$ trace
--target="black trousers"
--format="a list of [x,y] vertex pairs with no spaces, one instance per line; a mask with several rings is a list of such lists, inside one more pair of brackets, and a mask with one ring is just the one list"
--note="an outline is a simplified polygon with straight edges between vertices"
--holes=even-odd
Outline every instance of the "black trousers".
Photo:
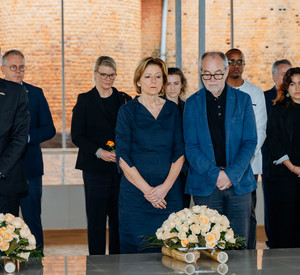
[[[249,238],[247,244],[247,249],[256,249],[256,231],[257,223],[255,210],[257,201],[256,190],[253,190],[251,194],[251,210],[250,225]],[[254,175],[256,183],[257,183],[258,177],[258,175]]]
[[119,234],[118,211],[118,197],[119,193],[120,177],[117,173],[107,174],[95,174],[97,173],[83,171],[83,176],[85,192],[86,209],[88,228],[88,239],[89,255],[104,255],[106,246],[106,230],[107,216],[109,223],[109,254],[120,254]]
[[299,233],[300,223],[300,179],[295,175],[290,175],[292,177],[280,178],[274,180],[267,179],[266,183],[269,185],[270,193],[270,203],[271,207],[270,216],[270,229],[272,232],[272,243],[270,244],[270,248],[291,248],[300,247],[300,241],[298,237]]
[[11,197],[4,196],[0,196],[0,213],[6,214],[9,213],[17,217],[19,216],[19,211],[20,199],[18,195],[14,196],[9,196]]

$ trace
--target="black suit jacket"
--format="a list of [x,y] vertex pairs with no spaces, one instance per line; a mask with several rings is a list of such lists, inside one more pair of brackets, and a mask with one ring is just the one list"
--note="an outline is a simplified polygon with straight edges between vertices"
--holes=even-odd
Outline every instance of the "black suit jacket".
[[25,170],[26,175],[28,179],[35,178],[44,175],[43,166],[42,152],[39,144],[54,137],[56,132],[48,104],[41,88],[34,86],[24,82],[23,85],[25,86],[27,93],[29,102],[30,122],[30,129],[29,133],[30,139],[25,152],[23,159],[23,163]]
[[0,79],[0,160],[0,172],[6,177],[0,179],[0,196],[13,196],[24,192],[27,188],[27,182],[24,171],[21,158],[26,146],[28,140],[29,124],[28,98],[24,88],[20,85],[15,83]]
[[285,155],[291,156],[291,149],[293,134],[293,117],[291,108],[288,108],[277,104],[272,107],[270,113],[267,126],[267,135],[266,144],[268,149],[270,153],[269,166],[269,170],[266,177],[270,178],[275,179],[279,177],[284,177],[292,174],[284,164],[275,165],[273,162],[274,160],[278,160]]
[[[104,161],[102,159],[98,159],[95,155],[96,151],[100,148],[107,150],[110,150],[106,143],[108,140],[115,141],[115,130],[117,113],[114,119],[107,116],[104,106],[100,103],[99,96],[97,89],[94,87],[91,91],[84,93],[78,95],[77,102],[73,109],[73,113],[71,127],[71,135],[73,143],[79,148],[78,156],[76,164],[76,168],[81,170],[99,173],[111,173],[117,171],[116,164]],[[118,107],[117,109],[132,98],[125,93],[117,91],[117,89],[113,88],[113,94],[115,103]]]

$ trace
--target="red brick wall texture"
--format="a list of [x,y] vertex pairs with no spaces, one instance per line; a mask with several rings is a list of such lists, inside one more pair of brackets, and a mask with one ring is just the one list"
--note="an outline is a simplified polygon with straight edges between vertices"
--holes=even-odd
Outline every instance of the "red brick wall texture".
[[[94,62],[99,55],[110,55],[115,59],[118,67],[118,74],[114,87],[135,96],[132,80],[135,67],[141,58],[149,55],[158,56],[160,51],[161,33],[161,23],[163,0],[64,0],[65,82],[66,130],[69,131],[72,112],[78,93],[86,92],[93,87],[92,78]],[[0,44],[3,53],[12,48],[20,49],[25,55],[28,68],[25,81],[43,88],[51,109],[58,132],[62,131],[62,65],[61,42],[61,0],[2,0],[0,12]],[[295,66],[299,66],[300,54],[300,1],[269,0],[234,1],[234,45],[245,53],[246,63],[244,78],[265,90],[272,87],[271,66],[276,59],[289,58]],[[188,80],[188,97],[198,89],[198,0],[182,0],[182,68]],[[230,49],[230,1],[220,0],[218,1],[206,1],[206,50],[220,50],[224,52]],[[175,41],[175,0],[168,0],[167,38],[167,51],[166,62],[168,66],[174,66],[176,62]]]

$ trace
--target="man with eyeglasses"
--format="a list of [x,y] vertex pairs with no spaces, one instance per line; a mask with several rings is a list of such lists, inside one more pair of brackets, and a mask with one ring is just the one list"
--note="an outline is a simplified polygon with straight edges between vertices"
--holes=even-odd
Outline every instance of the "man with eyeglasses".
[[[20,195],[27,190],[27,182],[25,172],[22,163],[22,155],[26,147],[29,129],[29,119],[28,100],[25,89],[20,85],[6,80],[0,79],[0,160],[0,213],[10,213],[16,216],[19,216]],[[1,56],[1,48],[0,50],[0,58]]]
[[22,213],[24,220],[29,227],[32,233],[35,237],[37,246],[43,251],[43,233],[41,219],[41,208],[42,186],[43,165],[42,152],[39,144],[54,137],[56,132],[48,104],[42,89],[24,82],[23,81],[26,69],[25,60],[23,53],[17,50],[10,50],[5,53],[2,58],[2,65],[1,69],[5,76],[5,79],[14,82],[18,83],[24,86],[29,100],[30,124],[30,131],[29,131],[27,148],[23,157],[23,164],[29,184],[28,193],[22,198],[20,202]]
[[[227,84],[237,89],[250,95],[255,116],[257,132],[257,145],[253,157],[251,161],[251,166],[257,183],[258,175],[262,173],[262,157],[261,148],[265,140],[266,136],[267,113],[266,112],[265,99],[263,91],[258,87],[242,78],[245,66],[245,58],[243,52],[238,49],[234,48],[227,51],[225,55],[227,56],[229,65],[229,71],[228,76],[226,80]],[[255,212],[256,204],[256,189],[252,193],[252,203],[250,223],[250,233],[248,243],[248,249],[256,249],[256,226],[257,224]]]
[[215,209],[221,214],[226,215],[234,232],[248,241],[251,210],[251,192],[256,189],[256,185],[251,168],[250,162],[255,150],[257,138],[255,119],[250,96],[231,87],[225,83],[228,72],[228,59],[222,52],[205,52],[201,58],[201,75],[204,87],[187,99],[184,111],[183,126],[187,159],[190,163],[185,192],[193,196],[196,205],[206,205],[210,208]]

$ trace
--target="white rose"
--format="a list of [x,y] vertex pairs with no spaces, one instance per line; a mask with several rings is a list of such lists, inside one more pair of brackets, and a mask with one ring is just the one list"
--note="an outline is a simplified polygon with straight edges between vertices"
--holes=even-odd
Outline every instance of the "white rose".
[[29,229],[28,225],[25,223],[24,223],[21,228],[22,229]]
[[182,223],[182,222],[178,217],[174,219],[173,222],[174,222],[176,227],[181,225]]
[[4,220],[4,214],[2,213],[0,213],[0,222],[3,222]]
[[21,238],[22,237],[28,239],[31,235],[31,233],[29,229],[30,228],[22,228],[20,231]]
[[34,235],[30,234],[32,235],[28,237],[28,241],[30,245],[35,245],[36,244],[36,240]]
[[198,241],[198,239],[196,235],[193,234],[188,237],[188,241],[191,243],[197,243]]
[[4,219],[7,223],[12,224],[13,220],[14,222],[15,216],[11,214],[6,214],[4,217]]
[[191,217],[193,214],[191,210],[187,208],[184,209],[184,210],[187,217]]
[[234,233],[232,229],[228,229],[226,232],[225,236],[225,240],[228,241],[233,238],[234,238]]
[[186,219],[186,215],[183,213],[182,213],[178,216],[179,218],[183,223]]
[[231,240],[230,238],[228,242],[231,243],[235,244],[236,243],[236,239],[232,237]]
[[222,227],[224,227],[228,228],[230,225],[230,223],[227,217],[223,215],[222,214],[220,224],[224,226]]
[[192,211],[195,213],[200,213],[201,209],[202,208],[198,205],[196,205],[192,207]]
[[189,225],[187,224],[182,224],[180,228],[180,231],[184,232],[188,232],[189,230]]
[[163,232],[162,228],[160,228],[156,231],[156,235],[157,239],[162,239]]
[[210,229],[210,224],[200,224],[200,229],[203,234],[207,233]]
[[186,239],[187,238],[186,233],[187,232],[179,232],[178,234],[178,238],[181,240]]
[[33,250],[37,247],[36,246],[35,244],[30,244],[32,245],[29,245],[25,248],[28,250]]
[[17,217],[13,220],[12,225],[15,226],[17,228],[21,228],[24,223],[24,221],[19,217]]
[[175,213],[172,213],[170,214],[168,219],[171,220],[173,220],[177,217]]
[[199,234],[201,230],[201,229],[199,224],[194,224],[190,226],[190,228],[193,234]]

